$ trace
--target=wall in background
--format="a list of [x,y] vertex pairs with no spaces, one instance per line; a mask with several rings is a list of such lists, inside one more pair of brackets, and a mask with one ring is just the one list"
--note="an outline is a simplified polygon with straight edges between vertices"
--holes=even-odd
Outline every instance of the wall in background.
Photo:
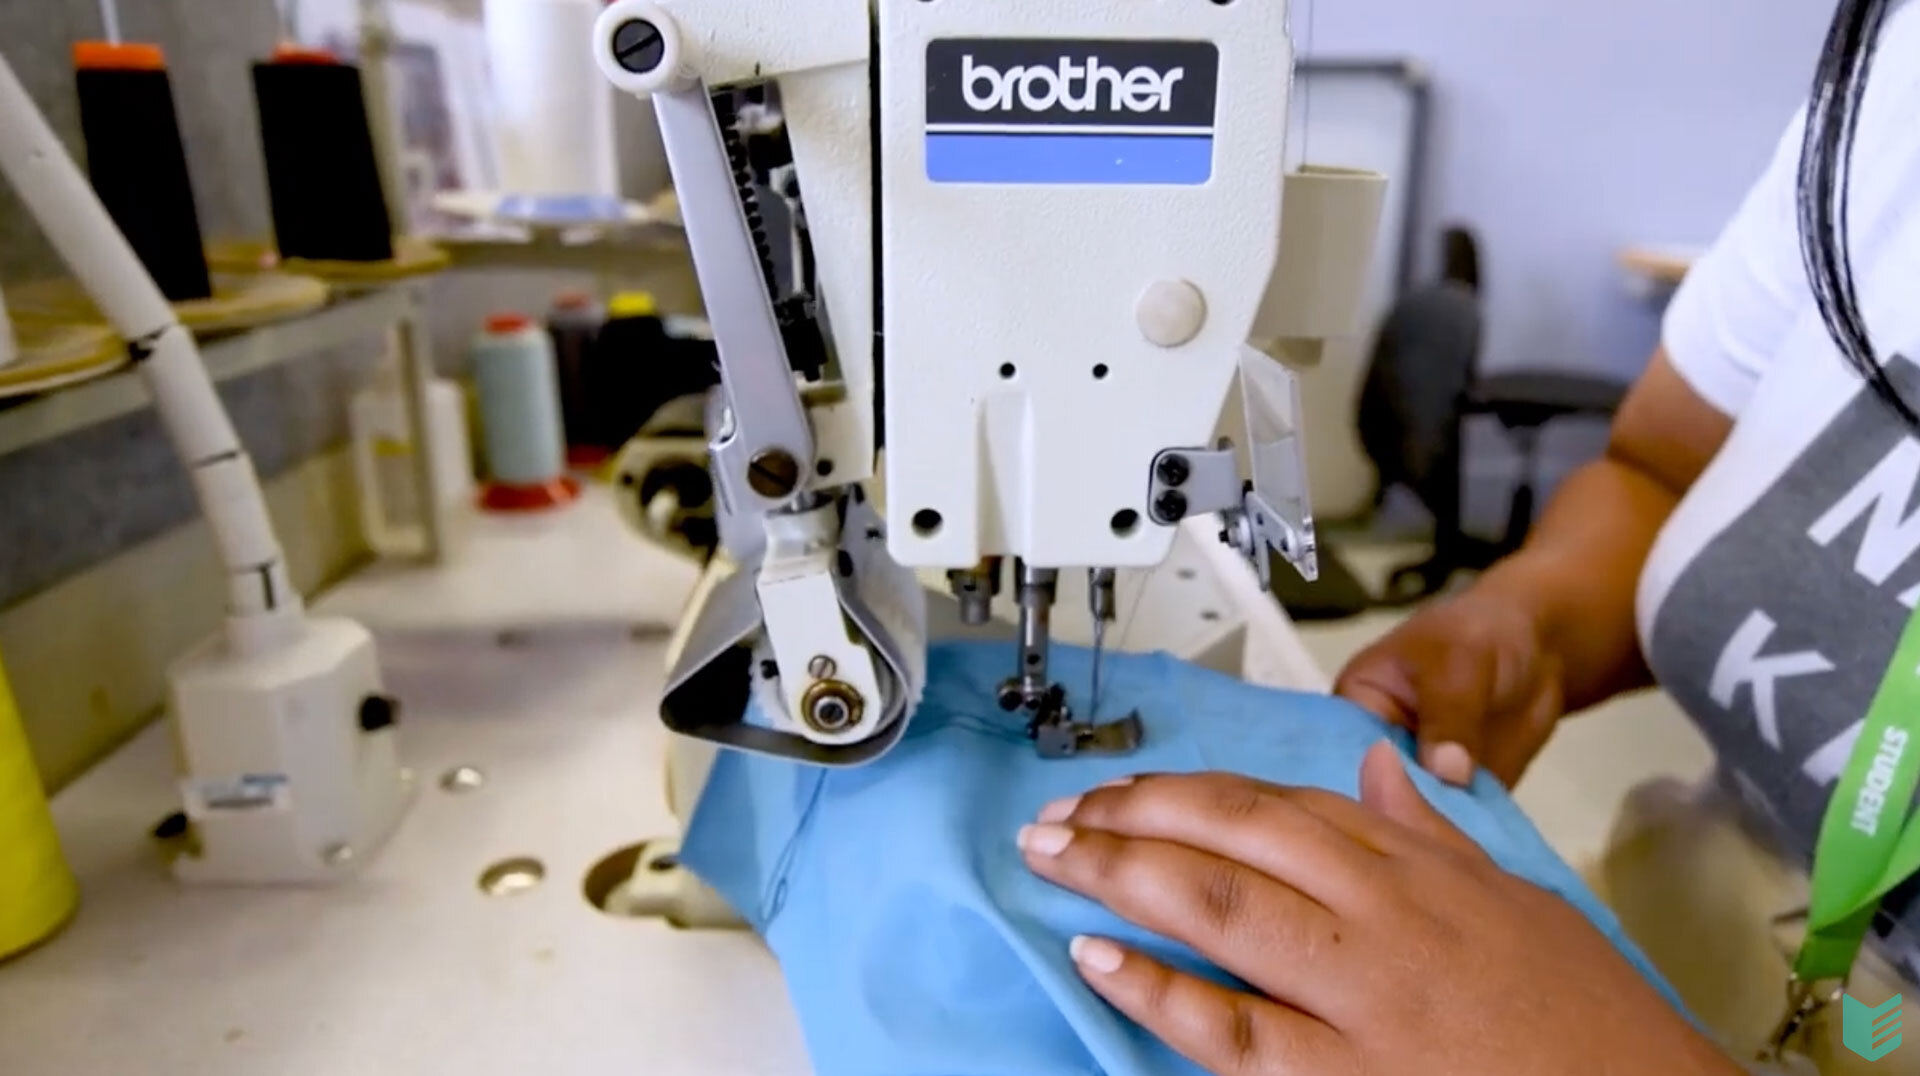
[[1414,58],[1428,66],[1434,89],[1434,122],[1423,194],[1429,233],[1445,220],[1469,221],[1483,233],[1490,308],[1489,366],[1542,363],[1634,374],[1657,340],[1657,310],[1625,293],[1613,260],[1618,248],[1637,242],[1701,243],[1711,239],[1757,173],[1804,93],[1833,5],[1830,0],[1616,0],[1606,3],[1517,3],[1512,0],[1295,0],[1296,47],[1304,54],[1332,57],[1393,55]]
[[[1420,279],[1437,269],[1433,236],[1450,221],[1467,222],[1481,233],[1488,312],[1485,367],[1549,366],[1636,376],[1658,341],[1660,306],[1629,293],[1614,258],[1621,248],[1638,243],[1704,244],[1712,239],[1763,166],[1805,93],[1833,6],[1832,0],[1614,0],[1610,3],[1532,4],[1503,0],[1294,0],[1295,45],[1301,54],[1328,58],[1405,57],[1425,65],[1433,88],[1426,173],[1420,180],[1422,246],[1415,253]],[[1490,538],[1501,534],[1519,460],[1491,423],[1472,423],[1466,431],[1465,521],[1470,531]],[[1541,441],[1538,478],[1547,490],[1605,446],[1604,424],[1567,421]],[[1362,482],[1365,467],[1344,431],[1309,442],[1341,457],[1322,464],[1348,482]],[[1325,499],[1337,512],[1365,507],[1357,492],[1338,484]],[[1326,409],[1352,414],[1358,387],[1357,375],[1344,381],[1350,399],[1325,401]],[[1391,530],[1406,518],[1396,510],[1382,522]]]

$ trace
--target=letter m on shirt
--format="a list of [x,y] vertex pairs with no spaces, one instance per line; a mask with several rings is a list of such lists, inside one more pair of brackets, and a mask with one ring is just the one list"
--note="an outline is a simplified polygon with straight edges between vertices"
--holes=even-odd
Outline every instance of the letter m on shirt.
[[[1857,573],[1877,587],[1882,585],[1920,549],[1920,512],[1908,512],[1916,486],[1920,484],[1920,442],[1904,437],[1811,528],[1808,536],[1822,548],[1830,545],[1865,515],[1867,524],[1853,565]],[[1901,595],[1901,601],[1911,609],[1920,597],[1920,586]]]

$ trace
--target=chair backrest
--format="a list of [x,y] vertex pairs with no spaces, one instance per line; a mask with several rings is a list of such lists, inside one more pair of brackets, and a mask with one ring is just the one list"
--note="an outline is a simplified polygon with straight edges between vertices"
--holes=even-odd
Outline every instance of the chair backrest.
[[1482,314],[1478,294],[1472,287],[1451,279],[1410,290],[1395,304],[1382,323],[1374,345],[1359,404],[1358,423],[1362,445],[1379,470],[1382,491],[1395,484],[1406,485],[1431,509],[1436,483],[1457,483],[1457,427],[1459,408],[1474,378],[1482,340]]

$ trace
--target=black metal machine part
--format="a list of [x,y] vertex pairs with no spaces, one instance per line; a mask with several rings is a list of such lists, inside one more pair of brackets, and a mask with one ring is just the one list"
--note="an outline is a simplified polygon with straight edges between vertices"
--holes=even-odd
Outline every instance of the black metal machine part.
[[[784,124],[752,131],[742,129],[741,107],[749,103],[778,108],[777,86],[768,83],[716,92],[712,99],[733,172],[737,196],[751,230],[763,278],[786,348],[790,366],[809,380],[821,380],[830,361],[827,340],[819,321],[817,296],[810,294],[805,265],[810,256],[803,255],[783,266],[772,245],[768,216],[770,212],[787,212],[774,188],[773,172],[793,163],[793,151]],[[804,248],[807,242],[803,224],[796,221]]]

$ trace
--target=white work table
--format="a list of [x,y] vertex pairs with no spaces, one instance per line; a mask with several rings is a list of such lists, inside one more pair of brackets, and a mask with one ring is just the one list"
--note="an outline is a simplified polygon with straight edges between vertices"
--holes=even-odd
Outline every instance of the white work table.
[[[54,798],[54,814],[83,892],[80,914],[46,945],[0,965],[0,1076],[395,1076],[614,1072],[677,1076],[777,1076],[809,1072],[802,1041],[772,956],[746,932],[676,930],[659,920],[609,917],[582,892],[587,871],[611,852],[677,832],[663,784],[667,735],[655,715],[665,664],[665,633],[636,629],[678,605],[693,584],[689,566],[608,528],[599,495],[555,521],[565,540],[513,545],[526,589],[547,595],[531,630],[505,632],[481,613],[524,614],[539,604],[446,605],[461,630],[426,633],[418,604],[443,602],[447,588],[500,586],[495,571],[366,572],[316,603],[391,624],[380,649],[389,689],[402,700],[403,753],[416,774],[417,800],[392,841],[353,881],[327,889],[199,889],[174,883],[150,829],[176,808],[169,727],[158,723]],[[1180,544],[1137,622],[1178,637],[1182,619],[1202,634],[1236,624],[1244,634],[1243,674],[1267,684],[1325,690],[1326,680],[1298,633],[1228,548],[1202,539]],[[1653,769],[1698,770],[1691,757],[1657,765],[1598,725],[1559,738],[1519,794],[1560,851],[1579,861],[1596,853],[1618,796]],[[622,607],[617,596],[554,583],[576,577],[581,559],[632,558],[604,578],[655,583]],[[532,856],[546,868],[542,884],[511,896],[486,895],[478,879],[492,863]],[[441,788],[440,777],[460,765],[480,769],[485,784],[460,794]],[[566,626],[565,605],[596,626]],[[608,619],[608,608],[632,608],[632,622]]]
[[[773,958],[747,933],[677,931],[660,921],[610,918],[584,899],[581,881],[594,862],[625,845],[673,831],[660,781],[665,734],[651,712],[661,686],[663,641],[601,629],[590,633],[541,633],[510,649],[487,637],[389,642],[381,649],[390,688],[403,700],[404,745],[419,786],[418,799],[394,839],[358,878],[333,889],[194,889],[172,882],[148,830],[175,808],[168,729],[157,725],[56,797],[55,816],[84,893],[79,916],[48,944],[0,967],[0,1072],[10,1076],[300,1076],[565,1073],[768,1074],[809,1071]],[[492,861],[529,855],[545,863],[545,883],[513,896],[487,896],[476,881]],[[478,790],[453,795],[438,785],[443,770],[475,765],[488,779]]]
[[[176,808],[169,726],[156,724],[57,796],[53,811],[84,896],[77,918],[44,946],[0,965],[0,1076],[334,1076],[643,1073],[655,1076],[772,1076],[810,1071],[773,957],[747,932],[677,930],[660,921],[609,917],[585,898],[582,881],[594,863],[624,847],[677,832],[664,789],[666,734],[655,713],[664,678],[666,634],[606,620],[608,594],[579,597],[595,627],[566,627],[551,608],[532,631],[485,630],[460,603],[461,631],[428,634],[406,617],[379,641],[389,690],[402,701],[402,753],[416,775],[417,799],[392,841],[349,882],[321,889],[188,888],[172,881],[151,829]],[[1138,623],[1175,636],[1247,641],[1245,674],[1263,682],[1324,689],[1326,680],[1242,561],[1207,535],[1181,545],[1139,609]],[[317,603],[369,616],[460,580],[498,586],[498,574],[465,572],[412,578],[386,570],[364,574]],[[635,597],[636,621],[658,623],[657,609],[693,585],[687,566],[636,540],[600,545],[595,557],[652,558],[652,567],[624,564],[607,579],[658,579],[660,592]],[[486,895],[477,882],[489,864],[526,855],[545,865],[544,883],[511,896]],[[524,555],[574,558],[605,529],[592,510],[557,517],[574,538],[526,545]],[[476,766],[487,781],[469,793],[444,791],[440,777],[457,766]],[[568,578],[564,565],[520,564],[527,578]]]
[[[456,603],[462,630],[420,634],[425,622],[401,615],[380,642],[388,688],[402,701],[403,753],[416,774],[417,799],[393,840],[352,881],[324,889],[189,889],[172,881],[150,829],[176,808],[169,727],[158,723],[54,798],[55,818],[84,895],[79,915],[46,945],[0,965],[0,1076],[376,1076],[641,1073],[657,1076],[782,1076],[811,1070],[773,957],[747,932],[676,930],[659,920],[609,917],[582,892],[588,870],[615,851],[678,831],[663,788],[667,735],[656,717],[667,643],[664,633],[606,619],[610,595],[580,593],[581,615],[599,626],[570,626],[550,607],[530,631],[489,630],[470,603]],[[1170,637],[1243,639],[1242,674],[1265,684],[1325,690],[1325,673],[1237,556],[1208,535],[1177,546],[1137,619]],[[1596,851],[1615,799],[1651,769],[1698,769],[1686,758],[1657,765],[1611,733],[1596,742],[1565,735],[1521,788],[1521,799],[1562,853],[1581,861]],[[634,597],[635,622],[652,623],[692,586],[688,567],[639,542],[612,543],[595,510],[559,517],[571,539],[521,546],[527,557],[577,558],[589,542],[598,557],[641,557],[606,578],[657,580],[657,591]],[[317,603],[370,616],[417,603],[435,588],[498,583],[495,572],[444,572],[413,578],[387,570],[364,574]],[[531,856],[545,866],[544,882],[512,896],[484,894],[478,879],[492,863]],[[459,766],[477,767],[486,782],[471,792],[443,790],[441,776]],[[521,564],[527,580],[571,579],[567,565]],[[539,585],[552,601],[569,588]]]

